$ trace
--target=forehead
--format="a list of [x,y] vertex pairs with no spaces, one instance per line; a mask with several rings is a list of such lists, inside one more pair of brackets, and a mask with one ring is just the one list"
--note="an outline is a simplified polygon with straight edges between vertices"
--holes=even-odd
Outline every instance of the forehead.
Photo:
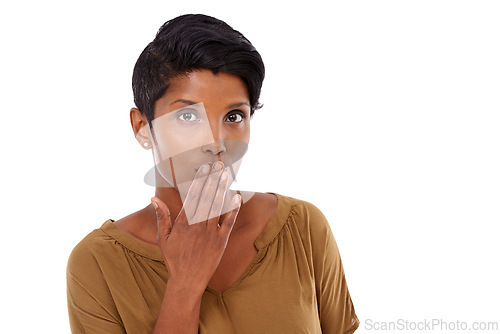
[[203,102],[207,109],[217,108],[226,108],[227,105],[244,102],[249,103],[249,96],[247,87],[244,81],[238,76],[224,72],[220,72],[215,74],[210,70],[197,70],[187,74],[170,79],[170,85],[163,97],[158,100],[155,105],[155,109],[162,110],[171,109],[175,109],[177,100],[187,100],[199,103]]

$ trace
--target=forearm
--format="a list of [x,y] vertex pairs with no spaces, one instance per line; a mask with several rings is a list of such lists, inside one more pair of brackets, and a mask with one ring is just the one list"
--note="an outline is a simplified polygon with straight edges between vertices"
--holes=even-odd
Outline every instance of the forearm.
[[168,281],[166,287],[162,304],[159,315],[154,328],[153,334],[175,334],[179,333],[186,334],[198,334],[199,316],[202,296],[204,289],[189,287],[184,284],[172,281]]

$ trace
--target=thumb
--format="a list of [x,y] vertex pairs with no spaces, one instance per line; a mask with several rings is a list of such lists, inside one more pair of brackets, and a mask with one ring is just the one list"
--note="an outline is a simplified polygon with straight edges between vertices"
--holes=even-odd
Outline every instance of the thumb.
[[166,204],[157,197],[152,197],[151,202],[155,210],[157,218],[157,224],[158,232],[157,237],[159,242],[166,239],[169,235],[171,233],[172,227],[170,216],[170,212]]

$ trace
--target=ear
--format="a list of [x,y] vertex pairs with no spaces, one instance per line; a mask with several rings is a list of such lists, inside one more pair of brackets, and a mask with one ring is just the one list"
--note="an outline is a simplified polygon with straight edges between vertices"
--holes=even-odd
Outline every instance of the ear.
[[143,148],[147,150],[152,147],[151,135],[149,129],[149,125],[147,121],[146,116],[140,112],[137,108],[132,108],[130,111],[130,119],[134,134],[137,140]]

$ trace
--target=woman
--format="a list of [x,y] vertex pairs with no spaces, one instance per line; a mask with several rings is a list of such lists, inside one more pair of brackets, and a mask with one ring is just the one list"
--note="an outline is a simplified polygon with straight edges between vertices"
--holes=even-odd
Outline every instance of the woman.
[[76,333],[353,333],[359,325],[348,290],[339,253],[329,225],[321,211],[308,202],[273,193],[255,193],[229,190],[249,142],[251,116],[260,106],[258,101],[264,75],[264,65],[259,54],[245,37],[220,20],[204,15],[184,15],[169,21],[161,27],[156,37],[141,54],[134,69],[133,80],[134,100],[137,108],[132,108],[130,115],[135,136],[144,148],[153,150],[155,165],[145,181],[155,183],[156,191],[149,206],[116,221],[110,219],[83,239],[73,250],[68,263],[68,303],[71,328]]

